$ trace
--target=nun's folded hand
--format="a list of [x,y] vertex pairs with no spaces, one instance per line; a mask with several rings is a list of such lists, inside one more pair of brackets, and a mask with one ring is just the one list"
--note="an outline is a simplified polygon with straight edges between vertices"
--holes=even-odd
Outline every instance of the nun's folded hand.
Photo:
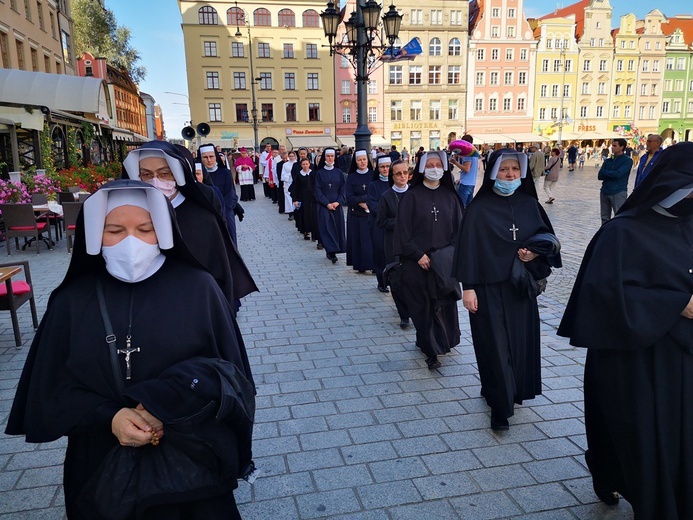
[[476,293],[474,289],[468,289],[463,291],[463,306],[471,313],[476,313],[478,309],[478,302]]
[[152,415],[145,409],[140,402],[135,409],[147,422],[151,426],[153,430],[157,435],[159,437],[163,436],[164,430],[162,421]]
[[418,261],[418,265],[423,269],[427,271],[430,269],[430,259],[425,253]]
[[121,408],[114,416],[112,420],[112,432],[116,437],[122,446],[138,447],[151,443],[153,428],[136,409],[126,408]]
[[684,317],[689,319],[693,319],[693,294],[686,307],[684,309],[680,314]]
[[518,250],[518,255],[519,259],[523,262],[529,262],[533,260],[539,256],[538,254],[531,251],[525,248],[522,248]]

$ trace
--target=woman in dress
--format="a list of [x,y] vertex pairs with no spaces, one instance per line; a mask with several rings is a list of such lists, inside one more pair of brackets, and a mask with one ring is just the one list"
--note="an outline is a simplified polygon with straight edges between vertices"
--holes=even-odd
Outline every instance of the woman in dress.
[[[250,372],[237,341],[229,304],[210,274],[202,269],[183,244],[169,203],[160,191],[140,181],[121,180],[106,184],[86,201],[77,222],[75,246],[67,276],[53,293],[28,355],[7,425],[7,434],[25,435],[27,442],[50,442],[67,435],[68,441],[64,469],[64,486],[67,515],[71,520],[112,518],[199,519],[239,518],[232,492],[251,461],[250,443],[254,410],[253,386],[243,374]],[[222,399],[235,405],[221,407]]]
[[[454,273],[463,286],[463,305],[468,310],[473,341],[481,382],[481,392],[491,409],[491,429],[508,430],[508,418],[514,414],[514,406],[541,393],[539,312],[536,299],[540,281],[548,276],[551,266],[560,267],[560,258],[550,221],[538,201],[533,179],[527,175],[527,155],[505,147],[494,152],[489,160],[483,185],[466,210],[455,250]],[[540,248],[535,245],[541,237],[553,247]]]

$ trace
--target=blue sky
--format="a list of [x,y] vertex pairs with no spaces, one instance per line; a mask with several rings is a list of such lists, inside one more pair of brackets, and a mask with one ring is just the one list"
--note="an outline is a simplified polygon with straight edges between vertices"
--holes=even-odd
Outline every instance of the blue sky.
[[[163,108],[165,127],[169,137],[178,137],[185,121],[190,120],[186,97],[165,93],[173,92],[187,95],[187,84],[181,22],[181,17],[176,0],[147,0],[144,8],[142,0],[106,0],[106,4],[115,14],[119,25],[124,25],[132,30],[132,45],[138,49],[142,57],[142,64],[147,67],[147,78],[140,86],[141,90],[152,95]],[[632,12],[641,18],[655,6],[645,0],[611,0],[614,9],[613,22],[617,25],[621,15]],[[553,11],[556,7],[569,5],[573,2],[558,3],[551,0],[525,0],[525,14],[529,17],[538,17]],[[693,14],[693,4],[688,0],[670,0],[662,10],[665,15]]]

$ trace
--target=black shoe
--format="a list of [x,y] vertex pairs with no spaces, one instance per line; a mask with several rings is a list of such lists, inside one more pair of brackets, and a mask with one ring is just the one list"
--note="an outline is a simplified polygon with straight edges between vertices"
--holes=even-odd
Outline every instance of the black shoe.
[[386,287],[382,286],[377,286],[377,288],[380,292],[384,293],[388,293],[389,291],[390,290]]
[[336,255],[332,255],[331,260],[333,264],[336,264],[338,260],[338,259]]
[[399,326],[403,329],[409,328],[410,322],[408,318],[401,318]]
[[593,460],[592,455],[588,449],[584,456],[589,470],[592,475],[593,485],[594,492],[603,503],[607,505],[615,505],[619,503],[619,494],[615,491],[609,490],[609,486],[602,482],[599,476],[593,470],[594,463]]
[[294,219],[293,215],[291,215],[288,217],[288,221],[293,221]]
[[305,233],[304,236],[304,240],[310,240],[310,235],[309,233]]
[[323,250],[324,248],[324,247],[322,243],[318,243],[316,247],[317,250]]
[[495,431],[509,431],[509,424],[508,419],[500,415],[493,410],[492,409],[491,416],[491,429]]
[[427,365],[429,370],[433,370],[441,367],[443,365],[438,361],[437,356],[428,356],[426,360]]

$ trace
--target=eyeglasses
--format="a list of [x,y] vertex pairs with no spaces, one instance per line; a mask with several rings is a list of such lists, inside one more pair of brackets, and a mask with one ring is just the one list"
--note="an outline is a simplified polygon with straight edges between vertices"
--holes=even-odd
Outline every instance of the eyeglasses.
[[161,180],[173,181],[175,179],[173,175],[170,171],[155,172],[145,171],[140,171],[140,180],[145,181],[149,181],[156,177]]

